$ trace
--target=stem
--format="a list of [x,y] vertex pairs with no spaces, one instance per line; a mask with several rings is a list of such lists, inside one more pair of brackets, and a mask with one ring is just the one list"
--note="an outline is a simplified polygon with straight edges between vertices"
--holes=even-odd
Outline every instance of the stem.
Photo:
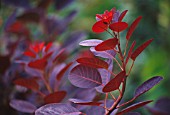
[[[107,108],[106,104],[107,104],[108,93],[106,93],[104,103],[104,107]],[[105,113],[107,113],[107,110],[105,108]]]
[[119,108],[135,100],[137,98],[134,98],[130,100],[116,107]]
[[128,77],[133,67],[134,63],[134,61],[133,61],[129,71],[127,75]]
[[51,93],[53,92],[49,84],[48,80],[45,79],[45,73],[43,71],[43,76],[41,77],[46,87],[50,94]]
[[128,41],[126,39],[126,44],[124,53],[124,57],[125,57],[127,48],[128,46]]
[[122,98],[124,94],[126,85],[126,77],[123,83],[122,89],[122,93],[123,94],[119,95],[118,99],[117,99],[109,110],[107,114],[106,112],[106,115],[110,115],[117,107],[116,106],[118,105]]
[[39,90],[36,92],[44,98],[46,95],[40,91]]
[[[122,91],[121,92],[119,88],[120,93],[117,99],[109,110],[107,114],[106,112],[106,115],[110,115],[117,107],[117,106],[121,100],[124,94],[126,86],[126,80],[127,76],[126,75],[123,81],[122,87]],[[120,44],[119,31],[118,34],[118,48],[120,56],[120,59],[122,63],[123,71],[127,72],[126,71],[125,66],[124,57],[122,53],[121,46],[120,48]]]
[[116,58],[113,58],[116,62],[122,71],[123,71],[123,69],[120,64]]
[[107,69],[107,71],[113,75],[115,77],[117,75],[115,74],[111,71]]
[[118,34],[118,48],[120,56],[120,60],[122,61],[123,70],[125,70],[125,68],[124,57],[121,50],[120,43],[119,32]]
[[113,93],[109,93],[112,97],[114,100],[115,102],[116,99],[114,95],[111,94]]
[[105,29],[105,31],[109,33],[112,37],[115,37],[111,32]]

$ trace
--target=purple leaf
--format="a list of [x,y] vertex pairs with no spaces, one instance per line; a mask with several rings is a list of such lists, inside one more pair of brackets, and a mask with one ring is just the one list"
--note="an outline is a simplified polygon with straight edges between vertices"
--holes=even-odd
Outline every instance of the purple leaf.
[[91,39],[89,40],[85,40],[80,42],[79,45],[84,46],[96,46],[101,43],[103,42],[103,40],[95,39]]
[[98,106],[103,103],[99,102],[96,102],[84,100],[73,98],[72,98],[68,100],[76,104],[85,105]]
[[169,112],[170,114],[170,108],[169,110],[170,106],[170,98],[168,97],[165,97],[161,98],[158,100],[156,102],[154,106],[155,107],[151,107],[147,106],[146,108],[154,115],[168,115]]
[[116,114],[117,115],[121,115],[128,112],[136,109],[146,105],[147,104],[153,101],[151,100],[147,101],[144,101],[136,103],[124,109]]
[[55,34],[59,35],[65,31],[66,29],[66,24],[64,23],[65,22],[60,19],[55,17],[47,17],[47,19],[45,19],[44,24],[44,29],[47,34]]
[[77,15],[77,10],[75,10],[71,11],[64,19],[64,22],[68,24],[69,23],[74,20],[76,15]]
[[67,50],[69,50],[73,51],[74,47],[75,48],[79,46],[77,44],[82,40],[86,38],[86,34],[84,32],[80,31],[77,31],[72,33],[67,37],[69,38],[66,38],[62,46],[62,48],[67,48]]
[[163,80],[163,77],[158,76],[154,76],[156,77],[153,77],[150,79],[146,81],[136,89],[134,96],[136,98],[149,90],[157,84],[162,80]]
[[154,107],[156,108],[160,108],[159,109],[164,111],[170,113],[170,98],[164,97],[165,98],[160,98],[156,103]]
[[[97,87],[96,86],[96,90],[99,92],[102,93],[104,92],[102,90],[104,86],[102,85],[105,85],[109,82],[111,74],[109,74],[111,73],[104,69],[98,69],[102,78],[102,84],[104,84]],[[113,62],[110,58],[108,61],[107,59],[107,64],[108,62],[109,66],[108,70],[112,71],[113,69]]]
[[75,0],[55,0],[54,3],[55,1],[55,6],[57,10],[60,10],[64,8],[73,2]]
[[68,78],[72,84],[78,87],[83,88],[93,88],[98,86],[102,84],[102,80],[100,74],[96,68],[88,67],[90,66],[85,66],[80,64],[73,68],[69,74],[69,77]]
[[75,98],[77,98],[83,100],[87,100],[92,101],[96,95],[96,90],[94,89],[83,89],[83,90],[79,88],[75,93],[74,99]]
[[10,27],[10,25],[11,25],[15,22],[17,13],[17,9],[15,9],[11,15],[7,18],[4,25],[4,28],[7,32],[8,27]]
[[82,113],[80,112],[75,108],[70,105],[66,104],[58,103],[60,104],[48,104],[41,107],[35,111],[35,115],[79,115]]
[[[105,109],[97,106],[94,106],[90,107],[88,110],[87,108],[86,114],[89,115],[104,115],[105,113]],[[107,100],[106,106],[108,107],[106,108],[110,108],[114,102],[112,101],[114,100]],[[117,111],[117,109],[113,111],[110,115],[115,115]],[[104,106],[104,104],[101,104],[101,106]],[[100,101],[103,103],[104,103],[104,101]]]
[[35,106],[29,102],[15,99],[14,99],[10,101],[10,106],[15,109],[21,112],[28,113],[35,113],[33,112],[37,109],[36,106]]
[[110,50],[100,51],[96,51],[94,47],[91,47],[90,50],[95,56],[98,56],[104,58],[113,59],[115,57],[116,53],[114,50]]
[[30,6],[30,0],[3,0],[1,1],[8,5],[12,5],[17,7],[30,8],[31,4]]

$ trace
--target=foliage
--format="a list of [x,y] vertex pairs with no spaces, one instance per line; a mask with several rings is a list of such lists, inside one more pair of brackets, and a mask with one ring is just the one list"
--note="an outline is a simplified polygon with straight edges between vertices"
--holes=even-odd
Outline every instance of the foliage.
[[[2,4],[21,7],[23,11],[21,14],[18,10],[14,10],[14,11],[5,23],[4,28],[5,34],[3,35],[9,39],[4,43],[11,45],[8,49],[9,53],[1,58],[2,62],[7,63],[7,67],[2,67],[1,74],[8,77],[12,69],[13,75],[10,79],[6,78],[2,83],[6,86],[9,84],[15,84],[9,104],[11,107],[21,112],[38,115],[45,114],[43,115],[56,114],[67,114],[74,115],[85,114],[90,115],[97,114],[102,115],[141,114],[136,112],[130,112],[145,105],[153,101],[154,100],[141,101],[131,104],[139,97],[159,83],[164,78],[160,76],[155,76],[147,80],[138,87],[136,89],[133,97],[128,101],[124,100],[125,94],[125,90],[128,89],[127,82],[137,57],[152,43],[153,38],[146,41],[141,45],[135,49],[137,40],[131,43],[131,37],[142,18],[142,16],[140,16],[133,21],[130,26],[127,22],[123,21],[127,14],[128,10],[121,12],[113,8],[109,11],[107,10],[102,14],[96,14],[96,18],[97,22],[92,26],[92,32],[99,33],[107,32],[111,37],[106,40],[92,39],[80,41],[86,36],[83,32],[78,31],[70,33],[67,30],[69,25],[74,18],[77,12],[74,10],[68,13],[69,14],[62,18],[55,16],[48,16],[47,11],[54,2],[54,9],[58,11],[58,12],[70,5],[75,0],[51,0],[47,1],[41,0],[33,4],[29,1],[24,2],[20,2],[20,4],[16,4],[17,0],[13,1],[9,0],[4,0]],[[81,46],[87,46],[91,48],[77,56],[74,51],[78,50],[76,46],[79,41]],[[160,111],[159,107],[155,109],[147,106],[146,108],[152,113],[165,113],[168,111]],[[42,30],[38,30],[34,31],[29,27],[31,24],[42,27]],[[120,34],[127,32],[125,39],[124,40]],[[13,37],[17,39],[12,44],[10,40]],[[17,67],[9,60],[11,59],[17,63]],[[61,38],[65,37],[67,39],[60,41],[57,37]],[[125,46],[122,46],[122,42],[126,41]],[[35,40],[40,36],[41,36],[41,39]],[[21,94],[25,96],[17,96]],[[155,104],[156,106],[160,104]]]

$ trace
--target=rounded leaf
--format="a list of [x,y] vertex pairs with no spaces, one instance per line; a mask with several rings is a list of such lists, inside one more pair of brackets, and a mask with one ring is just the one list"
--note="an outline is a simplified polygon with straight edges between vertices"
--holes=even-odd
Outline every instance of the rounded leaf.
[[80,42],[79,45],[84,46],[95,46],[101,43],[102,41],[103,43],[103,40],[95,39],[91,39],[89,40],[85,40]]
[[10,106],[15,109],[21,112],[28,113],[35,113],[33,112],[37,109],[36,106],[35,106],[29,102],[15,99],[14,99],[10,101]]
[[98,33],[105,32],[103,31],[107,30],[108,26],[108,24],[105,24],[103,21],[103,20],[96,22],[93,26],[92,28],[93,32]]
[[95,49],[97,51],[102,51],[109,50],[113,50],[118,43],[118,39],[116,38],[112,38],[107,40],[106,40],[96,46]]
[[98,86],[102,84],[102,80],[100,74],[96,68],[88,67],[90,66],[85,66],[80,64],[80,65],[75,66],[71,71],[69,74],[68,78],[72,84],[78,87],[83,88],[93,88]]
[[107,69],[108,67],[108,63],[107,63],[104,61],[97,58],[90,58],[84,57],[86,58],[80,58],[76,60],[77,62],[82,64],[88,66],[96,68],[103,68]]
[[113,31],[118,32],[120,32],[124,30],[128,27],[128,24],[125,22],[117,22],[110,24],[109,28]]
[[66,91],[57,91],[59,92],[55,92],[48,95],[44,98],[44,100],[46,104],[53,103],[58,103],[62,101],[65,97],[66,95]]
[[99,57],[111,59],[115,58],[116,54],[117,53],[113,50],[97,51],[96,51],[94,47],[91,47],[90,50],[95,56],[99,56]]
[[14,84],[25,87],[32,90],[38,91],[39,89],[39,85],[36,81],[35,79],[31,78],[27,79],[23,78],[18,78],[20,79],[16,79],[14,82]]
[[54,103],[56,104],[48,104],[41,107],[35,111],[35,115],[79,115],[82,113],[80,112],[75,108],[70,105],[66,104],[58,103],[59,104]]

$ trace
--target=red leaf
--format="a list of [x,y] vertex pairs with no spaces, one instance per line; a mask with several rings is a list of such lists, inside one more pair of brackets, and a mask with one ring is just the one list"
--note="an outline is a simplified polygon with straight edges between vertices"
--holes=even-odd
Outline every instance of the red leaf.
[[118,89],[121,83],[126,75],[125,71],[121,71],[120,73],[116,75],[113,79],[104,86],[103,91],[104,92],[110,92]]
[[135,61],[136,57],[150,44],[153,40],[154,39],[151,39],[147,41],[140,46],[132,53],[131,58],[131,59]]
[[42,58],[46,60],[49,58],[50,58],[50,56],[54,53],[52,52],[51,52],[47,54]]
[[80,58],[76,60],[77,62],[82,64],[88,66],[96,68],[103,68],[108,69],[108,63],[107,63],[104,61],[97,58],[93,58],[83,57],[85,58]]
[[127,33],[126,38],[128,40],[129,40],[132,34],[136,28],[138,24],[142,18],[142,16],[139,16],[131,25]]
[[31,78],[27,79],[23,78],[19,78],[19,79],[14,80],[14,84],[22,86],[32,90],[38,91],[39,89],[39,85],[36,81],[35,79]]
[[13,24],[11,24],[7,30],[7,32],[14,33],[18,35],[23,34],[21,35],[29,36],[30,33],[29,32],[28,28],[26,28],[24,24],[19,21],[14,22]]
[[26,57],[27,56],[35,58],[36,56],[36,54],[29,49],[28,49],[23,53]]
[[117,22],[110,24],[109,27],[112,31],[119,32],[123,31],[124,30],[128,27],[128,24],[125,22]]
[[52,42],[51,42],[49,43],[48,43],[45,49],[45,52],[49,52],[48,51],[51,47],[52,46]]
[[114,49],[115,47],[118,43],[118,39],[116,38],[112,38],[107,40],[106,40],[96,46],[95,49],[97,51],[102,51]]
[[61,80],[61,78],[62,78],[64,74],[73,63],[74,62],[71,62],[66,66],[57,74],[56,78],[57,80]]
[[133,42],[129,50],[125,63],[125,66],[127,64],[130,57],[131,57],[132,51],[136,43],[136,41],[133,41]]
[[31,44],[30,48],[32,49],[37,53],[41,51],[42,51],[42,50],[44,46],[44,42],[38,43],[38,42],[34,44]]
[[119,17],[118,21],[121,22],[126,14],[128,10],[126,10],[122,12]]
[[28,66],[35,69],[44,70],[47,64],[47,62],[43,57],[42,59],[38,59],[34,61],[28,63]]
[[65,97],[66,95],[66,91],[57,91],[59,92],[55,92],[48,95],[44,98],[44,100],[46,104],[53,103],[58,103],[62,101]]
[[107,31],[108,25],[109,24],[105,24],[103,21],[103,20],[96,22],[93,26],[92,28],[93,32],[100,33],[105,31],[106,29]]
[[54,60],[53,59],[53,63],[58,62],[60,61],[58,60],[63,60],[67,58],[63,56],[67,56],[66,55],[65,49],[61,49],[57,55],[56,56]]
[[124,109],[116,114],[117,115],[123,115],[123,114],[136,109],[141,107],[153,101],[151,100],[147,101],[145,101],[134,104]]
[[68,100],[70,101],[77,104],[81,105],[85,105],[98,106],[102,104],[102,102],[95,102],[82,100],[74,98],[72,98]]

